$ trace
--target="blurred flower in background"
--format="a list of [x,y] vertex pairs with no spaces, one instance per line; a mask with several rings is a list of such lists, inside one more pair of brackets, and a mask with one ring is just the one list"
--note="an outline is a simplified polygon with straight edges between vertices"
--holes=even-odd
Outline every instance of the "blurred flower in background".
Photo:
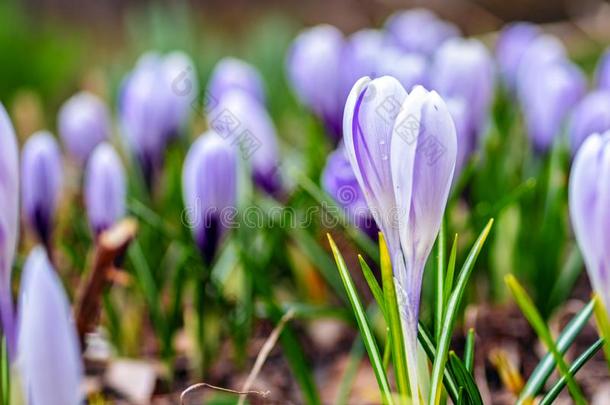
[[607,49],[601,57],[598,64],[595,76],[596,76],[595,82],[596,86],[600,89],[610,90],[610,49]]
[[11,289],[12,266],[16,253],[19,229],[19,165],[18,161],[19,153],[14,129],[4,106],[0,103],[0,154],[0,314],[2,322],[2,330],[7,342],[7,349],[11,361],[13,361],[16,347],[15,342],[14,316]]
[[219,61],[215,66],[210,78],[207,89],[207,96],[211,97],[211,103],[218,103],[224,94],[230,90],[239,89],[249,94],[261,103],[265,103],[265,92],[262,78],[259,72],[251,65],[239,59],[227,57]]
[[[171,53],[166,56],[151,52],[141,56],[134,69],[124,81],[119,102],[119,112],[123,133],[131,150],[139,162],[146,184],[150,186],[155,173],[160,169],[164,159],[164,153],[169,141],[182,131],[191,110],[191,104],[196,96],[196,86],[194,66],[188,57],[181,53]],[[185,80],[192,84],[183,87]]]
[[410,9],[412,10],[399,11],[389,17],[386,22],[385,27],[393,44],[397,45],[406,52],[413,52],[420,53],[426,56],[430,56],[448,39],[459,36],[459,29],[454,25],[441,19],[431,11],[426,9]]
[[83,396],[81,385],[83,381],[83,367],[78,339],[72,318],[70,305],[61,282],[49,261],[45,250],[41,247],[36,247],[30,253],[23,268],[19,304],[18,363],[21,383],[28,403],[55,405],[77,405],[82,402]]
[[95,147],[102,142],[109,139],[111,126],[109,112],[106,106],[102,100],[94,94],[87,92],[79,92],[66,101],[62,106],[59,112],[58,119],[58,124],[59,134],[68,154],[81,164],[84,164]]
[[509,90],[514,91],[516,86],[517,74],[521,60],[526,50],[531,44],[541,33],[540,28],[533,24],[525,22],[516,22],[505,26],[501,31],[496,44],[496,56],[499,69],[505,84]]
[[223,237],[227,232],[230,220],[235,213],[236,207],[237,162],[235,148],[229,144],[216,133],[209,131],[198,138],[191,146],[184,162],[182,174],[183,196],[187,224],[190,228],[204,260],[210,264]]
[[597,90],[590,93],[579,102],[574,109],[570,121],[568,129],[569,136],[572,153],[575,154],[588,135],[595,133],[603,133],[610,129],[610,90]]
[[305,30],[296,37],[288,53],[287,64],[288,77],[300,101],[314,112],[322,121],[333,138],[337,140],[340,138],[343,109],[345,101],[342,91],[341,75],[342,71],[342,57],[345,41],[342,33],[335,27],[328,25],[321,25]]
[[610,131],[603,134],[593,134],[588,137],[576,154],[570,175],[569,186],[569,201],[570,215],[577,241],[583,255],[590,280],[594,289],[601,297],[608,311],[610,311],[610,279],[608,275],[610,268],[609,232],[610,222],[610,190],[608,186],[610,179]]
[[348,220],[374,239],[377,237],[378,229],[371,215],[345,150],[342,142],[339,147],[328,156],[326,164],[322,174],[321,184],[323,188],[345,211]]
[[118,155],[112,146],[107,143],[102,143],[96,147],[87,165],[84,180],[84,196],[90,228],[96,237],[102,232],[118,221],[125,214],[126,196],[126,182],[124,168]]
[[21,162],[22,194],[22,205],[25,218],[37,235],[39,239],[50,252],[50,241],[55,217],[59,202],[63,181],[62,157],[60,149],[54,137],[48,131],[40,131],[29,137],[23,148]]

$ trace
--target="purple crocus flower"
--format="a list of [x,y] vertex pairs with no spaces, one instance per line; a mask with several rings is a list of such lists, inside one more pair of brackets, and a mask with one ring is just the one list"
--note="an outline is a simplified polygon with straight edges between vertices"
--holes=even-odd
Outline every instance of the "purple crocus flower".
[[572,114],[568,130],[572,152],[574,155],[584,141],[586,137],[594,133],[602,133],[610,129],[610,90],[598,90],[592,92],[582,99],[576,106]]
[[107,143],[101,143],[93,152],[87,165],[84,181],[84,195],[89,223],[95,237],[118,221],[125,214],[126,184],[124,168],[119,157],[112,146]]
[[[248,93],[262,103],[265,103],[265,94],[262,77],[255,67],[241,60],[234,58],[228,57],[219,61],[216,65],[211,75],[207,90],[208,103],[215,104],[219,102],[225,92],[235,89],[239,89]],[[212,105],[207,107],[214,107]]]
[[341,59],[345,43],[343,35],[337,28],[329,25],[320,25],[308,29],[299,34],[290,48],[287,60],[287,70],[289,79],[300,101],[314,112],[325,124],[331,135],[336,139],[340,139],[342,117],[345,100],[342,91],[342,63]]
[[496,45],[496,55],[500,71],[504,81],[509,89],[513,90],[516,83],[516,77],[520,62],[526,50],[541,33],[540,28],[534,24],[523,22],[518,22],[507,25],[501,32]]
[[42,247],[36,247],[31,252],[24,266],[19,303],[19,322],[18,361],[22,386],[28,403],[55,405],[77,405],[82,403],[83,395],[81,388],[83,377],[83,369],[77,335],[71,316],[70,306],[61,282],[49,261],[47,255]]
[[596,134],[589,135],[576,154],[571,171],[569,183],[569,206],[571,219],[577,241],[583,255],[589,277],[594,290],[600,295],[606,308],[610,313],[610,251],[608,247],[610,243],[608,230],[610,226],[610,188],[608,184],[610,177],[610,131],[602,135]]
[[389,75],[395,77],[402,85],[406,90],[410,90],[417,85],[426,86],[428,83],[427,71],[429,67],[426,58],[419,54],[400,52],[393,48],[386,48],[380,55],[377,61],[377,76]]
[[476,145],[476,135],[472,129],[468,114],[468,107],[466,101],[460,98],[455,98],[447,100],[447,106],[456,128],[457,146],[457,153],[454,179],[456,179],[461,172],[470,157],[475,149]]
[[22,205],[26,220],[36,233],[42,243],[48,248],[52,231],[54,220],[60,197],[62,182],[62,165],[60,149],[55,139],[49,132],[43,131],[34,134],[28,139],[23,148],[21,165],[22,185]]
[[110,129],[110,117],[106,106],[103,101],[93,94],[88,92],[80,92],[73,96],[64,103],[59,111],[58,122],[59,134],[65,147],[69,154],[81,164],[85,163],[93,149],[100,143],[109,138]]
[[[363,78],[356,83],[346,103],[344,119],[344,142],[355,175],[373,216],[384,235],[391,255],[406,347],[406,351],[410,364],[417,365],[417,326],[422,279],[424,267],[438,233],[453,177],[456,160],[457,146],[455,127],[447,106],[436,92],[429,92],[420,86],[415,87],[409,95],[397,80],[387,75],[378,79]],[[412,392],[418,392],[416,366],[409,373]]]
[[486,122],[493,96],[495,76],[495,70],[492,56],[481,42],[473,39],[452,39],[445,42],[434,56],[431,76],[431,86],[445,98],[463,98],[468,104],[469,119],[474,130],[480,134]]
[[183,196],[188,223],[192,230],[195,240],[206,263],[211,263],[221,240],[228,230],[236,208],[236,187],[237,165],[235,148],[213,131],[209,131],[198,138],[191,147],[185,159],[182,176]]
[[434,13],[426,9],[412,9],[397,12],[389,17],[385,25],[390,41],[398,46],[407,52],[414,52],[429,56],[433,54],[445,41],[459,35],[459,29],[454,25],[448,22],[442,20]]
[[566,50],[562,42],[552,35],[544,34],[536,37],[525,50],[522,55],[516,69],[515,84],[519,100],[523,103],[523,99],[527,98],[538,79],[545,66],[554,63],[564,63],[567,59]]
[[10,359],[13,360],[16,347],[15,342],[14,317],[11,289],[11,282],[12,266],[17,247],[19,228],[19,167],[18,158],[19,154],[15,132],[4,106],[0,102],[0,153],[0,314],[2,322],[2,330],[7,342]]
[[196,77],[193,66],[187,56],[181,53],[172,53],[165,57],[155,53],[147,53],[140,58],[134,69],[124,81],[119,102],[119,109],[122,131],[130,148],[140,164],[145,179],[150,186],[156,171],[160,168],[168,142],[181,131],[189,114],[192,102],[196,96]]
[[596,71],[596,86],[600,89],[610,90],[610,49],[607,49],[602,56],[598,64]]
[[[234,89],[225,93],[221,99],[216,114],[209,117],[210,125],[227,143],[236,147],[250,164],[253,179],[256,185],[266,192],[272,195],[279,193],[282,187],[279,169],[279,154],[276,129],[263,104],[249,94],[239,89]],[[229,115],[235,119],[235,125],[227,126],[224,119]]]
[[353,86],[361,77],[365,76],[378,77],[377,69],[382,49],[386,46],[386,41],[384,33],[378,30],[372,29],[363,29],[352,34],[348,37],[342,51],[343,53],[341,67],[342,73],[340,79],[342,82],[342,94],[343,100],[346,100]]
[[321,183],[323,188],[345,211],[348,220],[359,228],[373,238],[377,235],[378,229],[374,222],[367,205],[343,145],[341,144],[336,150],[329,155],[324,169],[322,175]]
[[539,152],[543,152],[549,149],[555,137],[560,133],[563,123],[572,109],[585,94],[586,86],[586,80],[581,70],[569,62],[552,62],[541,66],[539,71],[530,70],[529,74],[533,76],[527,80],[531,85],[528,92],[522,94],[522,108],[528,132],[535,149]]

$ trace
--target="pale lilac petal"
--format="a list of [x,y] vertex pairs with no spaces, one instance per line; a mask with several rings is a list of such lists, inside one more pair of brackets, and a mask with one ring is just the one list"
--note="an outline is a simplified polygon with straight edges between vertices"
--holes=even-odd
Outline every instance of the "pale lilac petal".
[[407,95],[406,91],[396,79],[385,76],[371,81],[367,77],[358,81],[352,90],[345,107],[344,122],[344,141],[349,158],[359,183],[373,216],[386,238],[389,248],[393,251],[398,250],[398,230],[395,218],[396,210],[390,163],[390,152],[394,122]]
[[504,80],[510,90],[514,89],[518,69],[522,58],[526,50],[541,32],[540,28],[533,24],[525,22],[516,22],[506,26],[501,32],[496,45],[496,53],[498,64]]
[[48,260],[47,255],[41,246],[32,250],[24,266],[19,305],[19,335],[18,364],[21,371],[20,376],[28,403],[52,405],[79,405],[83,398],[81,387],[83,376],[83,369],[77,335],[71,315],[71,309],[61,282]]
[[251,65],[239,59],[227,57],[221,60],[217,63],[211,75],[207,90],[207,96],[211,98],[209,102],[214,104],[218,103],[226,92],[232,90],[239,89],[248,93],[262,103],[265,101],[265,94],[262,77],[258,71]]

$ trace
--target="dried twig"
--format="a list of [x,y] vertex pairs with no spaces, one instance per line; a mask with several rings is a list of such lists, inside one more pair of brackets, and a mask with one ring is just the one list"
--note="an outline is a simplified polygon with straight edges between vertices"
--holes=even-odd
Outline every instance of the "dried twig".
[[84,339],[86,334],[94,330],[100,315],[102,294],[106,287],[111,283],[112,275],[115,271],[114,263],[117,257],[121,256],[135,236],[137,231],[137,223],[134,219],[128,218],[121,221],[106,231],[100,234],[96,245],[93,263],[86,282],[82,283],[79,292],[75,312],[76,325],[81,343],[81,348],[85,350]]
[[258,395],[265,398],[270,394],[270,391],[258,392],[260,391],[239,391],[221,387],[216,386],[206,383],[198,383],[190,386],[181,393],[180,398],[180,404],[185,405],[185,399],[187,395],[194,393],[194,392],[203,388],[208,388],[219,391],[226,392],[239,395]]
[[[294,317],[294,311],[292,308],[282,316],[282,317],[265,342],[256,359],[255,363],[246,380],[242,389],[242,391],[248,391],[251,387],[258,375],[263,365],[276,343],[286,323]],[[246,397],[243,393],[239,399],[238,405],[243,405]]]

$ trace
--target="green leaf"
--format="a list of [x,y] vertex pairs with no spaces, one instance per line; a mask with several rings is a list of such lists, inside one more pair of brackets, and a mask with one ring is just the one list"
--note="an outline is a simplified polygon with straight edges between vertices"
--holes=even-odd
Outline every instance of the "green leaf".
[[444,285],[444,298],[443,307],[446,308],[450,295],[452,292],[456,262],[457,254],[458,236],[459,235],[455,234],[447,268]]
[[337,399],[335,402],[336,405],[344,405],[348,403],[350,393],[361,362],[365,351],[364,346],[360,337],[356,337],[351,349],[346,367],[338,389]]
[[437,348],[437,354],[434,359],[431,380],[429,403],[431,405],[439,405],[441,397],[441,380],[443,376],[451,339],[453,329],[463,294],[466,288],[467,283],[472,272],[477,258],[493,225],[493,219],[491,219],[481,233],[472,248],[458,276],[455,289],[451,294],[447,304],[443,324],[444,328],[440,336]]
[[380,259],[383,289],[385,300],[386,313],[388,317],[387,324],[389,328],[392,347],[392,356],[398,390],[402,396],[408,396],[409,389],[408,387],[409,379],[402,326],[396,293],[390,256],[383,234],[379,231]]
[[[534,398],[540,391],[555,368],[555,361],[552,353],[547,353],[542,359],[529,378],[519,397],[518,404],[523,404],[528,399]],[[578,312],[566,326],[560,334],[556,343],[558,351],[562,354],[566,352],[580,332],[584,328],[593,312],[594,302],[592,299],[585,307]]]
[[458,384],[464,391],[469,400],[466,402],[472,405],[483,405],[483,402],[480,393],[472,376],[455,352],[451,351],[449,354],[449,366],[452,370]]
[[[604,344],[604,339],[599,339],[574,361],[569,370],[570,375],[573,376],[583,367],[586,362],[592,358],[595,354]],[[566,377],[561,377],[553,386],[540,402],[539,405],[551,405],[553,402],[561,392],[567,383]]]
[[443,314],[443,310],[445,306],[444,280],[445,274],[445,251],[446,247],[445,236],[444,221],[441,221],[441,225],[438,236],[436,245],[437,255],[435,270],[435,280],[436,284],[435,293],[435,307],[434,316],[435,325],[434,329],[437,343],[442,329]]
[[[425,352],[430,362],[433,362],[436,355],[436,349],[433,342],[432,338],[429,333],[420,322],[418,325],[418,340]],[[443,379],[443,383],[446,388],[450,398],[451,398],[454,403],[458,403],[459,398],[459,394],[457,385],[454,378],[449,369],[446,368],[444,372]]]
[[356,318],[364,344],[367,350],[382,396],[384,403],[389,404],[393,404],[392,395],[383,364],[373,333],[369,325],[364,308],[360,300],[355,286],[343,258],[330,234],[327,234],[330,245],[333,252],[338,269]]
[[470,328],[467,335],[464,353],[464,364],[467,371],[471,374],[473,373],[474,361],[474,350],[475,338],[474,329]]
[[386,309],[385,304],[385,300],[383,292],[372,271],[362,256],[358,254],[358,257],[362,270],[364,276],[376,302],[385,319],[387,320]]
[[594,303],[594,312],[597,325],[600,336],[604,339],[604,346],[603,346],[605,357],[610,370],[610,322],[608,318],[608,314],[606,311],[602,301],[600,297],[596,294],[593,299]]
[[543,319],[535,307],[529,296],[513,275],[507,275],[505,280],[515,299],[522,312],[535,331],[539,338],[545,345],[552,354],[561,373],[567,380],[567,384],[572,397],[577,404],[587,404],[580,389],[569,373],[569,369],[555,343],[552,336]]

